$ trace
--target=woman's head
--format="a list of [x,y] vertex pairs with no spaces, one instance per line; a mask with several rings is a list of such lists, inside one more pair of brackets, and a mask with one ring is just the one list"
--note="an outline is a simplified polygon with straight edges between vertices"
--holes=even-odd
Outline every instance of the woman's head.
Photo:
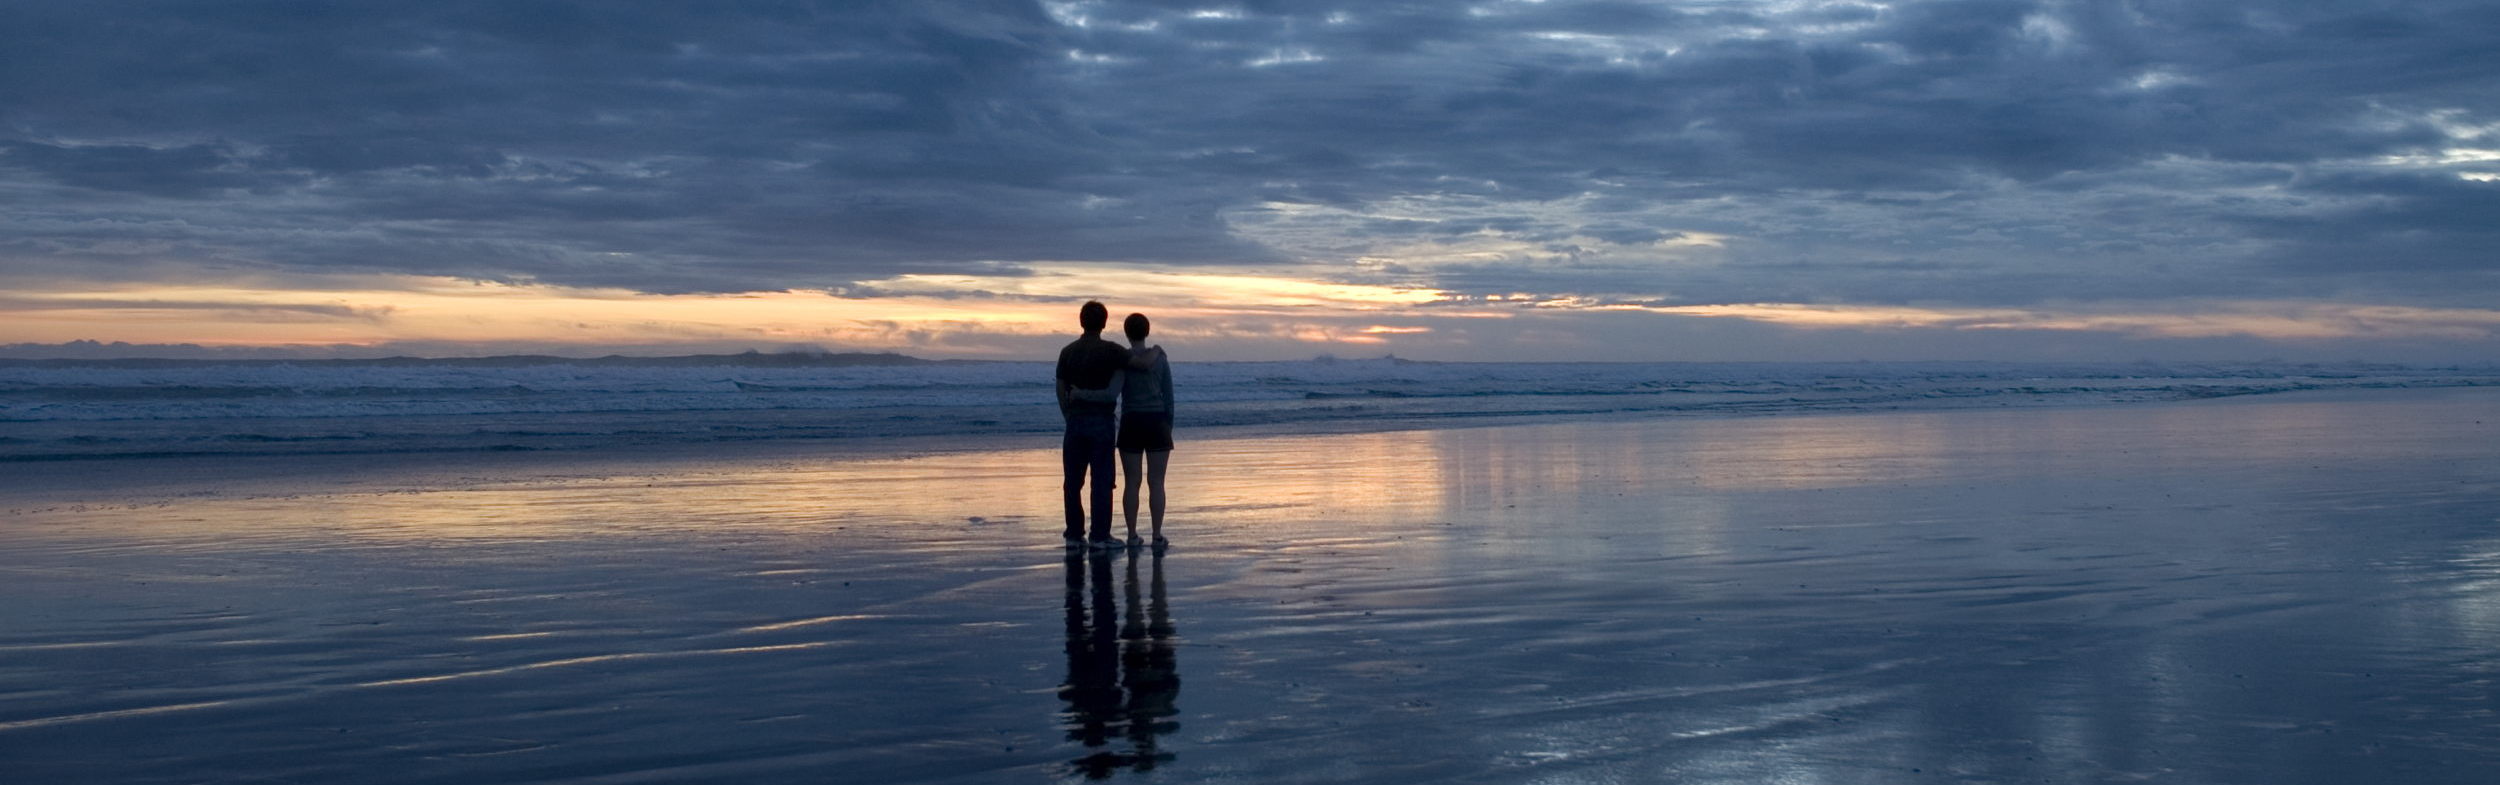
[[1133,313],[1126,317],[1123,325],[1126,336],[1132,342],[1142,342],[1150,333],[1150,322],[1145,315],[1138,313]]

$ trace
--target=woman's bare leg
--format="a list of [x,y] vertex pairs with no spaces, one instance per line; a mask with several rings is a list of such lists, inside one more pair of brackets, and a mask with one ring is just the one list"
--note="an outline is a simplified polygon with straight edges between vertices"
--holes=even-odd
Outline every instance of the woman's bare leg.
[[[1137,451],[1120,451],[1121,462],[1127,482],[1123,492],[1123,507],[1129,540],[1137,539],[1140,475],[1146,468],[1141,458],[1148,454]],[[1160,484],[1153,498],[1155,502],[1155,521],[1159,533],[1161,502]],[[1157,477],[1161,476],[1159,470],[1152,473]]]
[[[1166,507],[1165,480],[1171,454],[1169,450],[1145,452],[1147,467],[1146,483],[1150,488],[1150,499],[1152,531],[1157,541],[1161,541]],[[1132,536],[1134,532],[1134,497],[1137,491],[1135,478],[1132,472],[1129,492],[1131,496],[1130,517]]]

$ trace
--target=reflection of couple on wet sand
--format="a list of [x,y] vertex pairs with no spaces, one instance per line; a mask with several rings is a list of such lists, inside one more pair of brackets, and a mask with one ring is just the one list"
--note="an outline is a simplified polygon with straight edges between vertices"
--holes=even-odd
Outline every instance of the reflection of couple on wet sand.
[[1137,550],[1127,554],[1124,586],[1125,614],[1114,600],[1111,569],[1117,553],[1072,551],[1066,557],[1066,649],[1069,671],[1058,695],[1067,703],[1066,724],[1068,739],[1084,746],[1087,754],[1071,762],[1074,768],[1093,778],[1103,778],[1122,768],[1146,771],[1174,756],[1158,750],[1158,736],[1177,730],[1179,680],[1161,556],[1151,556],[1152,573],[1146,601],[1141,604]]
[[[1063,496],[1066,515],[1065,539],[1068,545],[1107,549],[1144,545],[1137,531],[1140,482],[1149,488],[1153,545],[1164,546],[1165,478],[1172,446],[1173,395],[1168,359],[1160,347],[1145,344],[1151,325],[1143,314],[1129,314],[1124,323],[1127,348],[1102,339],[1109,312],[1102,303],[1089,301],[1079,310],[1083,336],[1064,347],[1057,362],[1056,389],[1066,428],[1063,444]],[[1128,486],[1124,498],[1128,540],[1113,539],[1110,528],[1113,458],[1116,453],[1125,471]],[[1085,530],[1087,509],[1084,494],[1091,473],[1091,529]]]

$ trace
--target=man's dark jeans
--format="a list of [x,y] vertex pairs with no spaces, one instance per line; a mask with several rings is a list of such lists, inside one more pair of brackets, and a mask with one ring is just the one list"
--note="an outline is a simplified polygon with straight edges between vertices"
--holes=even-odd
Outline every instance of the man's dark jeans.
[[1116,421],[1111,413],[1069,413],[1063,444],[1063,498],[1067,522],[1064,537],[1083,538],[1086,508],[1081,499],[1089,468],[1092,474],[1091,505],[1091,537],[1098,540],[1109,539],[1114,485],[1114,463],[1116,451]]

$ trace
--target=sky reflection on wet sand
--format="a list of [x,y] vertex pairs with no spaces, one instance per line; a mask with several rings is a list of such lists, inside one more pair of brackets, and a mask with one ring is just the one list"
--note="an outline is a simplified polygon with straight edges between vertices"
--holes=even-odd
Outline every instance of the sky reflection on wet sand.
[[[14,503],[0,545],[0,780],[125,781],[609,782],[636,778],[975,782],[1142,776],[1177,781],[2103,782],[2477,782],[2500,755],[2489,652],[2500,647],[2500,458],[2490,451],[2500,395],[2461,391],[2082,409],[1581,423],[1323,436],[1183,440],[1168,554],[1067,560],[1056,544],[1055,456],[1040,448],[877,459],[718,455],[607,463],[480,464],[476,473],[365,474],[351,487],[246,494],[230,483]],[[129,461],[98,470],[155,471],[166,463]]]

